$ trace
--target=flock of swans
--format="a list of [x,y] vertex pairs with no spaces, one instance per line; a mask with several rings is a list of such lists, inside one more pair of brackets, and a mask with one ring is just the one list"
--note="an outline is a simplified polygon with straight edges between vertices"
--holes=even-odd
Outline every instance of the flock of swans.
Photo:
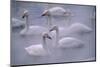
[[12,21],[13,23],[14,21],[13,25],[14,27],[18,27],[19,26],[24,25],[24,28],[20,31],[20,35],[33,35],[38,36],[38,35],[42,36],[42,43],[38,44],[34,44],[25,48],[25,49],[28,53],[29,55],[38,56],[44,56],[48,55],[50,51],[47,44],[46,43],[46,39],[55,40],[55,44],[54,47],[57,48],[62,48],[60,49],[65,48],[63,49],[72,48],[79,48],[83,46],[84,46],[84,42],[81,40],[77,38],[73,37],[69,37],[68,34],[84,34],[92,32],[92,29],[89,27],[81,23],[75,23],[71,25],[67,28],[66,27],[62,27],[55,25],[54,26],[51,20],[52,18],[50,17],[55,16],[71,16],[72,14],[68,11],[61,7],[52,7],[52,8],[45,10],[44,11],[41,15],[42,16],[47,16],[48,18],[48,28],[41,26],[32,25],[31,27],[29,24],[29,11],[27,10],[24,11],[22,17],[25,21],[26,22],[21,21],[17,21],[19,20],[13,18]]

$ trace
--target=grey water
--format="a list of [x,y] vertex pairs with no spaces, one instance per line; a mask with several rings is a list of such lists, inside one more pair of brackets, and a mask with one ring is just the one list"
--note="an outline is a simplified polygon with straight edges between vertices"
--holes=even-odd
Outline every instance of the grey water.
[[95,42],[95,24],[96,24],[95,20],[91,20],[91,17],[95,16],[92,14],[95,13],[95,6],[77,5],[65,4],[67,5],[61,4],[48,4],[44,3],[28,2],[12,2],[11,7],[11,18],[16,18],[20,20],[24,20],[21,17],[23,13],[23,12],[26,8],[29,12],[29,25],[36,25],[45,27],[49,27],[47,25],[47,19],[46,17],[42,17],[41,15],[44,10],[51,7],[55,7],[57,6],[65,8],[66,10],[69,9],[74,16],[66,18],[64,17],[52,17],[52,21],[53,25],[57,25],[63,27],[65,26],[66,28],[67,29],[71,24],[76,23],[81,23],[86,25],[91,28],[92,28],[93,31],[90,33],[83,35],[69,35],[69,37],[73,37],[77,38],[81,40],[85,43],[84,47],[75,49],[65,49],[63,50],[55,48],[52,47],[52,40],[47,40],[47,44],[48,44],[52,54],[50,56],[46,56],[42,57],[31,56],[26,52],[24,48],[25,48],[31,45],[40,44],[42,36],[38,36],[30,35],[24,36],[24,37],[20,35],[20,31],[24,28],[23,27],[15,28],[12,27],[12,21],[11,24],[11,64],[14,65],[19,65],[36,64],[53,63],[67,62],[84,61],[88,61],[95,60]]

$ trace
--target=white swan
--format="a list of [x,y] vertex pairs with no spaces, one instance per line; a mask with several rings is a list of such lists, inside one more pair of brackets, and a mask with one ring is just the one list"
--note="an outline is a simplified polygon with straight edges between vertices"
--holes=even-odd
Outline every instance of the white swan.
[[59,16],[63,15],[61,16],[65,15],[63,16],[67,15],[66,16],[70,15],[70,12],[66,11],[64,8],[60,7],[52,7],[52,8],[45,10],[42,14],[42,16],[46,16],[50,15],[55,16],[56,15],[58,16],[61,15]]
[[67,34],[83,34],[92,32],[92,29],[89,27],[83,24],[79,23],[75,23],[71,25],[67,30]]
[[84,45],[82,41],[76,38],[72,37],[66,37],[59,40],[59,47],[62,48],[79,48],[83,46]]
[[[78,48],[83,46],[84,44],[82,41],[76,38],[72,37],[64,37],[60,39],[59,36],[60,32],[59,34],[59,28],[56,26],[54,26],[50,31],[50,32],[54,30],[56,31],[56,42],[55,47],[66,48]],[[63,32],[62,31],[62,33],[63,33]]]
[[12,27],[20,27],[25,25],[24,21],[19,20],[15,18],[13,18],[11,19],[12,23],[11,21]]
[[[92,32],[92,29],[89,27],[83,24],[79,23],[75,23],[73,24],[66,29],[66,27],[58,27],[59,31],[59,37],[62,38],[67,36],[75,34],[73,35],[80,35]],[[55,36],[56,34],[53,30],[51,34],[53,36]]]
[[[56,17],[61,16],[67,17],[72,16],[71,12],[68,10],[63,9],[65,8],[59,7],[53,7],[51,8],[50,8],[46,10],[42,13],[42,16],[47,16],[48,21],[48,25],[49,29],[53,26],[52,22],[50,21],[52,21],[51,17],[54,16],[58,16]],[[62,29],[62,28],[61,27],[61,29]]]
[[48,55],[48,48],[46,44],[46,38],[51,39],[51,37],[46,33],[44,33],[43,36],[42,42],[44,43],[40,44],[35,44],[25,48],[25,49],[28,53],[29,55],[36,56],[44,56]]
[[28,17],[29,15],[27,10],[25,11],[24,12],[22,18],[25,18],[26,22],[25,23],[25,28],[19,33],[22,35],[40,35],[44,32],[48,30],[44,27],[40,26],[29,26],[28,21]]

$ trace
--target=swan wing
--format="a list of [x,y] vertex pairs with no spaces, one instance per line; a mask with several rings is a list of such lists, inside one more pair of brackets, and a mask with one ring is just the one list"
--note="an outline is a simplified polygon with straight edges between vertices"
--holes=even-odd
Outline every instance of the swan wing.
[[79,34],[88,33],[92,31],[93,30],[89,27],[83,24],[79,23],[74,23],[76,24],[72,24],[67,30],[67,34],[70,33],[68,34],[74,33],[72,34],[77,34],[78,33]]
[[23,29],[20,33],[20,35],[26,35],[27,33],[27,29]]
[[64,8],[60,7],[54,7],[50,9],[49,8],[49,13],[52,15],[63,15],[65,11],[66,13],[66,11]]
[[24,25],[24,21],[19,20],[15,18],[12,18],[11,22],[12,21],[11,25],[12,23],[12,27],[17,27],[23,25]]
[[70,37],[66,37],[59,40],[59,47],[62,48],[78,48],[83,46],[83,42],[81,40],[74,38]]
[[40,26],[30,26],[28,31],[27,34],[30,35],[40,35],[44,32],[47,31],[47,28]]
[[64,8],[60,7],[54,7],[50,9],[51,12],[56,11],[66,12],[66,10]]
[[46,54],[46,52],[42,45],[43,44],[38,44],[36,45],[32,45],[28,47],[25,48],[25,49],[29,55],[38,56],[45,56]]

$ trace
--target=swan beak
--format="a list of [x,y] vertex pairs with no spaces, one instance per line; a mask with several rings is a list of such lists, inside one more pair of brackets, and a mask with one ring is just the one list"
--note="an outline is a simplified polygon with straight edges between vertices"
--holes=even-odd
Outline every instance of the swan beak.
[[56,30],[55,27],[55,26],[49,30],[50,32],[54,30]]
[[23,16],[22,14],[22,18],[25,18],[25,13]]
[[44,11],[46,12],[43,12],[41,16],[48,16],[48,11]]
[[40,16],[45,16],[46,14],[45,13]]
[[54,30],[53,28],[49,30],[50,32]]
[[48,34],[47,38],[52,40],[52,39]]

